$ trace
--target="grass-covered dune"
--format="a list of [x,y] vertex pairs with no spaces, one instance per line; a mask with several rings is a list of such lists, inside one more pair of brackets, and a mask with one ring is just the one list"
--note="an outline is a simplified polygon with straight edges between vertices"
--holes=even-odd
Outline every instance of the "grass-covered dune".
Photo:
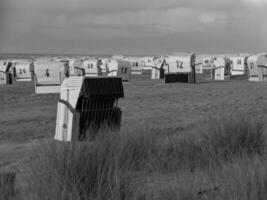
[[102,130],[95,141],[79,143],[61,143],[53,140],[55,126],[57,102],[59,95],[33,95],[33,84],[24,83],[7,86],[0,86],[0,165],[1,171],[16,172],[16,199],[114,199],[266,199],[267,180],[266,141],[267,85],[263,83],[251,83],[243,81],[213,82],[193,85],[181,84],[172,84],[166,85],[159,81],[141,81],[128,82],[124,84],[125,98],[119,101],[123,114],[121,131],[116,133]]

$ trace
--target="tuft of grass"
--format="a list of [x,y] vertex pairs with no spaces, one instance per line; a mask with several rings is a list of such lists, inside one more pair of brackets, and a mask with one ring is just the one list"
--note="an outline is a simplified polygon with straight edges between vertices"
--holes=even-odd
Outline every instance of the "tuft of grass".
[[[201,132],[197,135],[186,135],[181,137],[178,133],[162,139],[162,134],[171,135],[167,132],[151,127],[127,127],[118,132],[110,132],[104,129],[96,136],[95,141],[77,142],[66,143],[53,141],[48,141],[41,145],[36,153],[38,158],[29,168],[29,199],[51,200],[56,199],[72,200],[111,199],[125,200],[130,199],[192,199],[197,198],[208,199],[211,194],[219,199],[218,193],[222,196],[227,194],[226,189],[229,185],[221,183],[231,178],[231,172],[225,169],[233,167],[228,163],[235,163],[244,156],[248,159],[255,156],[262,157],[266,143],[264,132],[264,124],[261,120],[235,115],[230,115],[225,117],[213,119],[206,132]],[[155,187],[160,176],[176,176],[175,180],[163,180],[159,179],[160,187]],[[248,172],[240,165],[245,163],[240,161],[238,166],[243,174]],[[257,190],[263,194],[263,179]],[[257,184],[249,175],[245,181]],[[264,166],[262,174],[253,176],[262,176],[267,170]],[[145,181],[149,176],[156,177],[149,181]],[[149,184],[155,189],[146,189]],[[220,192],[217,191],[217,185],[220,185]],[[218,173],[218,168],[222,170],[222,174]],[[208,188],[201,188],[204,184]]]
[[230,114],[211,120],[209,129],[207,133],[202,133],[202,142],[205,143],[205,147],[209,153],[211,157],[223,159],[227,159],[234,155],[238,155],[243,153],[250,154],[259,154],[263,153],[266,142],[266,139],[264,134],[265,122],[260,118],[255,118],[249,117],[245,115],[239,114]]
[[[226,163],[222,163],[220,167],[213,169],[212,176],[214,184],[218,185],[219,190],[216,194],[216,199],[221,200],[227,199],[246,200],[254,199],[256,200],[267,199],[267,162],[266,158],[257,155],[252,157],[247,155],[243,155],[237,158],[236,158],[230,162]],[[205,199],[214,199],[208,193]]]
[[133,175],[143,170],[151,170],[153,165],[148,163],[153,163],[152,155],[156,150],[155,138],[152,134],[147,134],[145,129],[141,130],[131,129],[132,130],[123,131],[116,133],[104,133],[93,142],[80,142],[65,143],[53,141],[49,141],[41,145],[37,154],[39,158],[36,162],[31,165],[29,169],[31,186],[30,190],[34,191],[34,198],[47,200],[58,199],[124,199],[130,195],[129,188]]
[[244,154],[252,155],[263,154],[266,146],[265,124],[264,121],[259,118],[254,119],[243,115],[226,115],[211,120],[206,132],[201,131],[197,134],[184,136],[182,138],[178,137],[170,137],[167,144],[164,148],[166,152],[164,153],[166,160],[160,163],[164,164],[163,168],[168,171],[172,171],[181,168],[181,167],[188,168],[192,171],[196,168],[203,168],[210,165],[214,165],[215,166],[222,161],[228,161],[237,156]]
[[244,200],[256,199],[255,200],[267,199],[267,159],[257,155],[253,157],[248,155],[244,155],[236,158],[229,162],[223,162],[220,166],[209,168],[209,167],[204,170],[195,171],[193,174],[185,171],[178,171],[174,174],[172,174],[166,179],[161,178],[163,177],[158,176],[154,178],[156,180],[147,180],[150,182],[138,192],[139,196],[135,199],[150,200],[159,200],[163,199],[174,200],[178,199],[187,200],[223,200],[227,199]]
[[120,176],[118,168],[118,162],[116,149],[109,145],[105,142],[97,144],[83,143],[61,143],[53,141],[48,141],[46,147],[42,147],[40,153],[40,158],[35,164],[31,166],[31,189],[34,193],[36,199],[70,199],[114,199],[114,197],[120,196]]

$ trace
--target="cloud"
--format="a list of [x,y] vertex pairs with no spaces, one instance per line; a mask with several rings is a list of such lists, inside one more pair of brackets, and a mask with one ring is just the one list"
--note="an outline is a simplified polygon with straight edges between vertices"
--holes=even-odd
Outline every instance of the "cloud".
[[[229,44],[220,32],[231,32],[228,37],[241,37],[246,42],[258,38],[256,43],[264,38],[266,31],[265,13],[267,0],[187,0],[145,0],[133,0],[129,1],[125,0],[40,0],[0,0],[0,17],[1,33],[0,40],[1,42],[0,51],[15,50],[34,50],[39,49],[44,51],[63,48],[72,49],[75,43],[83,46],[82,41],[90,41],[90,47],[96,45],[96,41],[103,42],[112,46],[117,47],[112,41],[118,41],[123,40],[126,46],[136,46],[136,41],[149,42],[155,50],[159,49],[163,49],[161,41],[167,41],[163,38],[171,38],[176,41],[182,40],[187,41],[188,46],[194,46],[198,39],[201,40],[202,35],[208,35],[216,42],[223,40],[217,45],[226,48],[224,44],[228,44],[230,48],[236,48],[241,42],[237,39]],[[164,49],[172,48],[172,44],[169,41],[165,43]],[[185,38],[186,35],[191,35],[190,40]],[[98,45],[103,47],[106,45]],[[87,49],[85,47],[80,50]]]
[[243,0],[243,2],[251,4],[266,4],[267,2],[267,0]]
[[226,20],[228,17],[228,15],[224,13],[216,13],[212,12],[210,13],[204,13],[200,15],[198,19],[199,19],[199,21],[205,24],[208,24],[220,21],[221,20]]

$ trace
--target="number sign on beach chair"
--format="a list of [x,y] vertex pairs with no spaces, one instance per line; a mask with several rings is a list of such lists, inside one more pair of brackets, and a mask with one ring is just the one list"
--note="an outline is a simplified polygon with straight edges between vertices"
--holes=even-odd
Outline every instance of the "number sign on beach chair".
[[85,76],[90,77],[97,77],[102,75],[102,72],[97,59],[87,59],[89,60],[84,60],[82,64],[84,71]]
[[31,62],[17,62],[19,63],[15,63],[15,67],[16,79],[17,82],[26,81],[32,81],[33,76],[32,75],[33,70],[34,66],[35,65]]
[[60,93],[60,86],[64,78],[68,77],[69,72],[68,71],[68,65],[65,64],[67,63],[55,61],[50,61],[52,62],[36,62],[34,63],[35,77],[35,93],[39,94],[46,93]]
[[231,80],[238,79],[238,80],[245,79],[247,80],[248,79],[247,72],[247,66],[246,62],[247,56],[232,56],[234,57],[230,57],[231,63],[230,74],[230,78]]
[[183,82],[184,83],[194,83],[196,82],[195,63],[195,54],[191,53],[175,53],[171,55],[166,57],[165,58],[165,62],[167,70],[165,72],[165,83]]

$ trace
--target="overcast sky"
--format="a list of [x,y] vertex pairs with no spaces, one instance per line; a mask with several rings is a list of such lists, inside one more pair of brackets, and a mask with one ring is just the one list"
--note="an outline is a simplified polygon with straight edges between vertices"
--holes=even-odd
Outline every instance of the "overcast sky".
[[175,51],[185,51],[189,50],[201,53],[267,52],[267,0],[0,0],[0,53],[44,53],[107,54],[166,54]]

